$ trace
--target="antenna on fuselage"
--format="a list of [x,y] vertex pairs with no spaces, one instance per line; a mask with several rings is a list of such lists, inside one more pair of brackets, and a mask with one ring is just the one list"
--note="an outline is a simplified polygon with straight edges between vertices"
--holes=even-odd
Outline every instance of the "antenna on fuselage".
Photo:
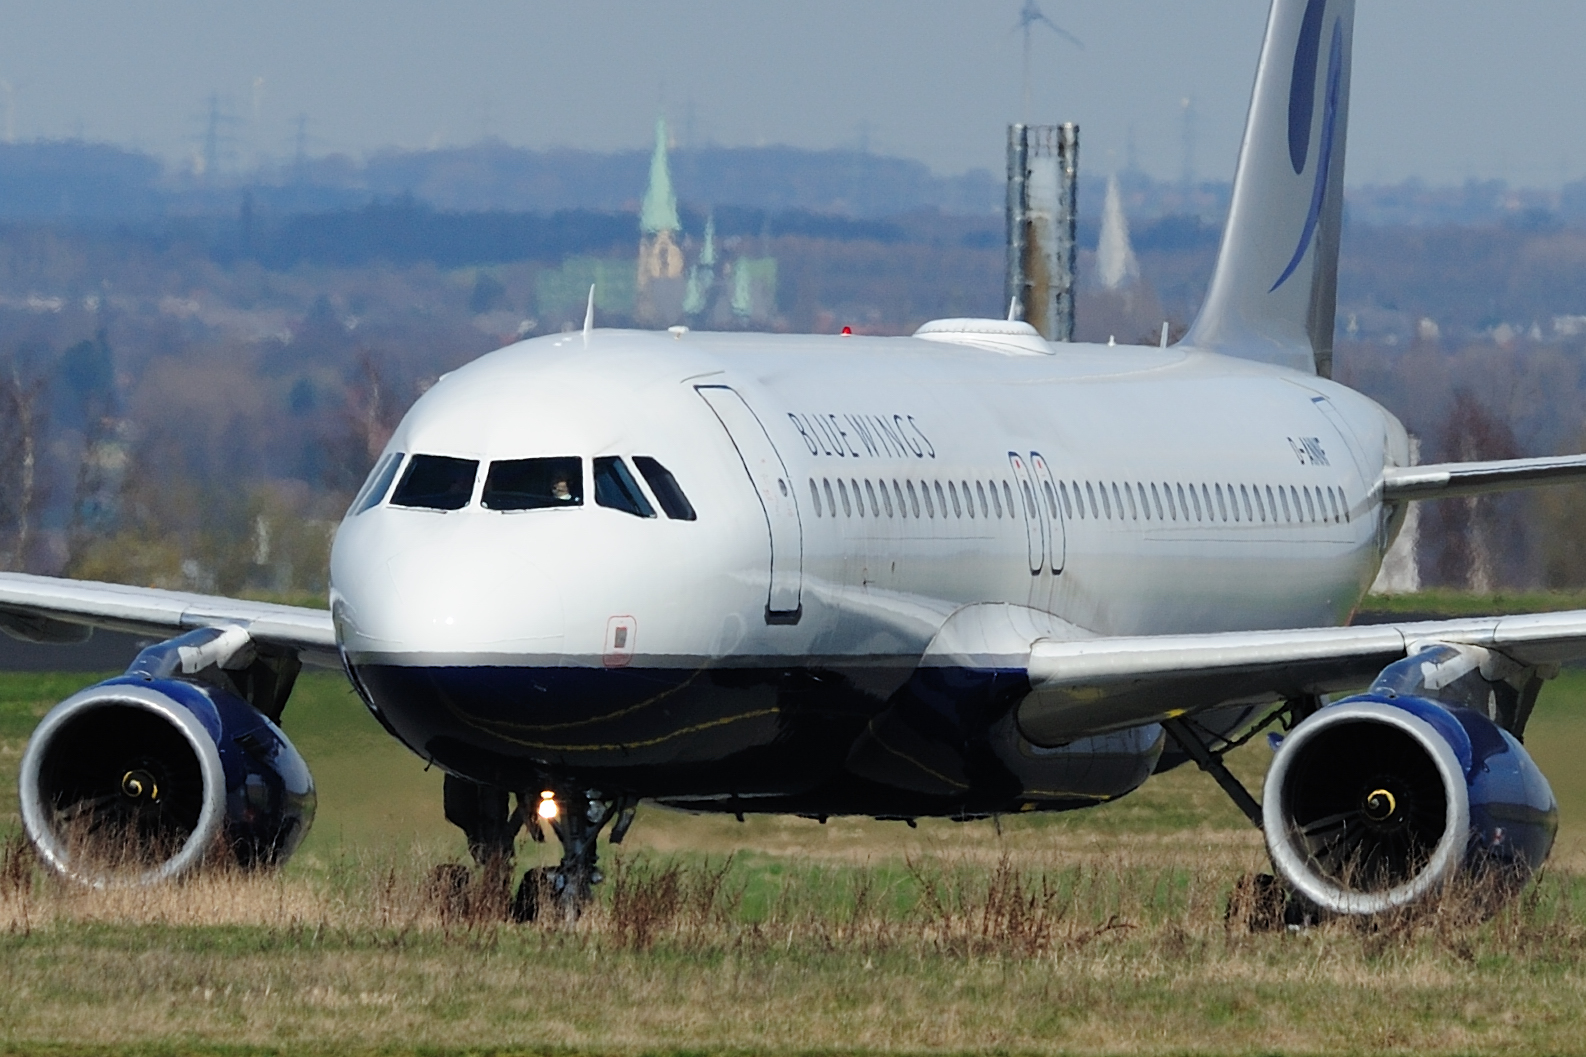
[[583,344],[588,345],[592,333],[594,316],[595,294],[596,286],[592,284],[589,291],[583,328]]

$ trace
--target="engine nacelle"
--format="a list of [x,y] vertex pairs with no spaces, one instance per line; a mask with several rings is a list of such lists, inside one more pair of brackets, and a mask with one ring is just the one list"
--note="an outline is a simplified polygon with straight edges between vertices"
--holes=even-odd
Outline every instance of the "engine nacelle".
[[312,779],[304,760],[277,726],[221,681],[174,674],[181,653],[190,661],[219,636],[208,630],[145,650],[127,674],[87,688],[55,706],[37,726],[21,762],[19,787],[23,825],[42,861],[63,875],[94,886],[152,884],[179,877],[216,854],[247,867],[282,863],[297,848],[312,822],[316,801]]
[[1266,842],[1276,870],[1305,900],[1326,911],[1345,914],[1373,914],[1413,904],[1437,893],[1459,874],[1491,870],[1505,883],[1524,880],[1547,859],[1557,827],[1557,806],[1549,785],[1518,740],[1476,709],[1394,692],[1394,668],[1426,661],[1419,655],[1386,670],[1370,692],[1327,706],[1298,725],[1279,747],[1265,780],[1263,811]]

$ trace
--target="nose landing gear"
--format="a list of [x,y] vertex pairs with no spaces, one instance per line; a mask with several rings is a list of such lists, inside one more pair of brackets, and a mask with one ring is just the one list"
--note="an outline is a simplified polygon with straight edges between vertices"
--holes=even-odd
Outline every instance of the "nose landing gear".
[[575,921],[592,895],[592,886],[604,880],[598,868],[597,838],[608,823],[612,825],[609,842],[620,844],[633,820],[636,798],[604,796],[601,791],[556,784],[537,795],[518,793],[516,808],[509,811],[508,791],[449,775],[445,779],[446,818],[464,831],[472,858],[484,870],[487,883],[505,888],[510,882],[517,833],[526,826],[532,839],[544,841],[539,822],[546,821],[562,845],[563,854],[558,865],[527,870],[508,909],[513,920],[530,922],[552,906],[559,908],[567,921]]

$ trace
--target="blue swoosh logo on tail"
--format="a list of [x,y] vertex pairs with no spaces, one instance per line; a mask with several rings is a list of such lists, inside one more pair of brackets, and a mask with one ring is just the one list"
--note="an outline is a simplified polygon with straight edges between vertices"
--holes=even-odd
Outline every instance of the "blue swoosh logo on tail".
[[1303,259],[1313,238],[1325,200],[1334,144],[1341,85],[1343,53],[1343,34],[1341,20],[1335,20],[1331,43],[1327,77],[1327,89],[1321,138],[1312,198],[1302,233],[1292,259],[1268,292],[1274,292],[1290,278]]
[[1303,16],[1292,69],[1288,116],[1289,150],[1292,167],[1296,175],[1303,174],[1309,149],[1315,98],[1317,63],[1327,0],[1310,0]]

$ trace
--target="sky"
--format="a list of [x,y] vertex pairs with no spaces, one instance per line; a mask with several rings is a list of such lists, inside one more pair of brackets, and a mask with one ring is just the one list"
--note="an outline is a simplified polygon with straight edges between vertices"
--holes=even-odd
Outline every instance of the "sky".
[[[1094,172],[1122,170],[1132,157],[1152,175],[1176,179],[1185,167],[1185,100],[1191,100],[1192,167],[1200,179],[1230,178],[1267,11],[1267,0],[1040,0],[1046,15],[1083,43],[1082,49],[1042,26],[1033,27],[1029,111],[1025,113],[1018,0],[233,0],[0,0],[0,133],[19,139],[81,137],[149,150],[178,164],[200,153],[211,96],[218,100],[228,166],[293,155],[301,125],[308,154],[464,145],[488,136],[528,148],[646,149],[657,113],[666,115],[680,144],[854,147],[921,160],[941,174],[1001,167],[1006,123],[1079,121],[1082,165]],[[1586,5],[1576,0],[1360,0],[1348,162],[1352,185],[1419,178],[1433,184],[1499,177],[1517,185],[1551,186],[1586,175]]]

